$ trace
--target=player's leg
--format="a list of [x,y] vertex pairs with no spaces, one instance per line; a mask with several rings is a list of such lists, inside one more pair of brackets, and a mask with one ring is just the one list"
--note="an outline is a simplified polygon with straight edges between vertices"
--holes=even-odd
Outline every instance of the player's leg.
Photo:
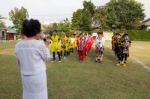
[[59,50],[57,53],[59,60],[60,63],[61,61],[61,56]]
[[54,62],[56,58],[55,57],[55,52],[53,52],[53,60]]

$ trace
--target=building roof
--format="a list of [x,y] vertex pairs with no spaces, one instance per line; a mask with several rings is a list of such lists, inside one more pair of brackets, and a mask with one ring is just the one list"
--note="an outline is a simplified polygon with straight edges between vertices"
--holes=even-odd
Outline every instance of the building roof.
[[10,33],[17,34],[17,30],[15,28],[11,28],[9,27],[7,28],[1,28],[0,31],[3,30],[7,30],[7,33]]
[[12,33],[17,34],[17,33],[16,29],[10,28],[8,28],[7,31],[7,33]]
[[143,25],[150,26],[150,18],[147,19],[143,21]]

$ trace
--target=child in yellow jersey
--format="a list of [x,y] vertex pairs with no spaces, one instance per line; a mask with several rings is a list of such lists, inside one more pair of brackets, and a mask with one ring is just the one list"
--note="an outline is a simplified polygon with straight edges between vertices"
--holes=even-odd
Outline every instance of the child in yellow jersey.
[[61,41],[61,56],[64,57],[65,60],[67,55],[66,50],[66,42],[67,38],[65,32],[62,36]]
[[51,41],[51,48],[53,55],[53,61],[57,60],[56,59],[56,53],[57,53],[59,60],[60,63],[61,61],[60,51],[59,47],[60,49],[59,44],[60,39],[58,35],[57,36],[57,31],[54,31],[50,39],[51,39],[52,43]]
[[71,55],[70,54],[70,49],[71,39],[68,34],[66,37],[66,48],[67,56]]

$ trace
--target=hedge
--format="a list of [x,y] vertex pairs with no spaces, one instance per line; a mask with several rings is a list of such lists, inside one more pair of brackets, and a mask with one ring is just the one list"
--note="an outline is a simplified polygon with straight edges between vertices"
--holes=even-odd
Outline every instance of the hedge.
[[[136,41],[150,41],[150,31],[142,30],[126,30],[127,33],[129,34],[131,40]],[[124,31],[122,31],[122,32],[126,32]]]

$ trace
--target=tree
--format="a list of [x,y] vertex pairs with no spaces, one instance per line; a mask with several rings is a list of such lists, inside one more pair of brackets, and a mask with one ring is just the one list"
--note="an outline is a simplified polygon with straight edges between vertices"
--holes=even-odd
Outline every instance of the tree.
[[113,27],[111,26],[118,24],[118,22],[115,9],[114,6],[114,5],[116,1],[117,0],[111,0],[110,2],[106,4],[107,15],[107,19],[106,23],[107,21],[107,27],[108,25],[111,29]]
[[92,22],[92,18],[94,14],[95,10],[95,5],[90,1],[84,1],[83,4],[83,9],[79,9],[75,12],[73,13],[72,22],[72,28],[75,30],[90,31],[91,29]]
[[78,9],[77,11],[73,13],[72,22],[71,26],[73,30],[80,30],[80,25],[82,14],[82,9]]
[[82,14],[82,15],[80,23],[80,30],[83,31],[90,31],[91,29],[92,22],[92,18],[90,17],[90,13],[89,12],[85,12],[83,13]]
[[58,24],[58,30],[65,32],[69,32],[71,28],[71,24],[68,19],[67,17],[66,19],[59,23]]
[[6,27],[4,22],[2,21],[0,21],[0,28],[5,28]]
[[102,30],[106,29],[107,27],[107,23],[106,25],[107,19],[107,11],[105,7],[106,6],[102,6],[98,7],[95,11],[95,13],[93,17],[92,24],[93,22],[93,27],[98,28]]
[[108,14],[107,22],[109,26],[112,26],[113,24],[117,25],[118,28],[123,29],[136,29],[141,25],[141,21],[143,21],[145,16],[143,6],[144,5],[134,0],[111,0],[110,2],[106,4],[106,6]]
[[46,32],[50,32],[54,30],[62,31],[65,32],[69,32],[71,28],[71,24],[68,19],[67,17],[66,19],[58,23],[54,23],[46,24],[42,25],[42,27],[45,33]]
[[90,16],[91,18],[93,14],[94,16],[95,10],[95,5],[90,1],[84,1],[83,4],[83,12],[89,12]]
[[42,29],[45,34],[48,33],[50,33],[53,29],[53,28],[52,24],[42,24]]
[[0,28],[2,28],[6,27],[4,21],[3,23],[2,19],[6,19],[4,17],[0,16]]
[[81,20],[80,26],[80,30],[85,31],[90,31],[92,27],[91,28],[92,24],[92,18],[95,12],[95,5],[90,1],[84,1],[83,4],[83,8]]
[[10,19],[13,23],[15,27],[18,31],[19,32],[21,32],[22,24],[22,23],[25,19],[29,17],[27,9],[23,7],[22,6],[19,10],[19,8],[15,8],[9,12],[9,15]]
[[52,28],[53,30],[57,30],[58,28],[58,24],[56,23],[52,23]]

